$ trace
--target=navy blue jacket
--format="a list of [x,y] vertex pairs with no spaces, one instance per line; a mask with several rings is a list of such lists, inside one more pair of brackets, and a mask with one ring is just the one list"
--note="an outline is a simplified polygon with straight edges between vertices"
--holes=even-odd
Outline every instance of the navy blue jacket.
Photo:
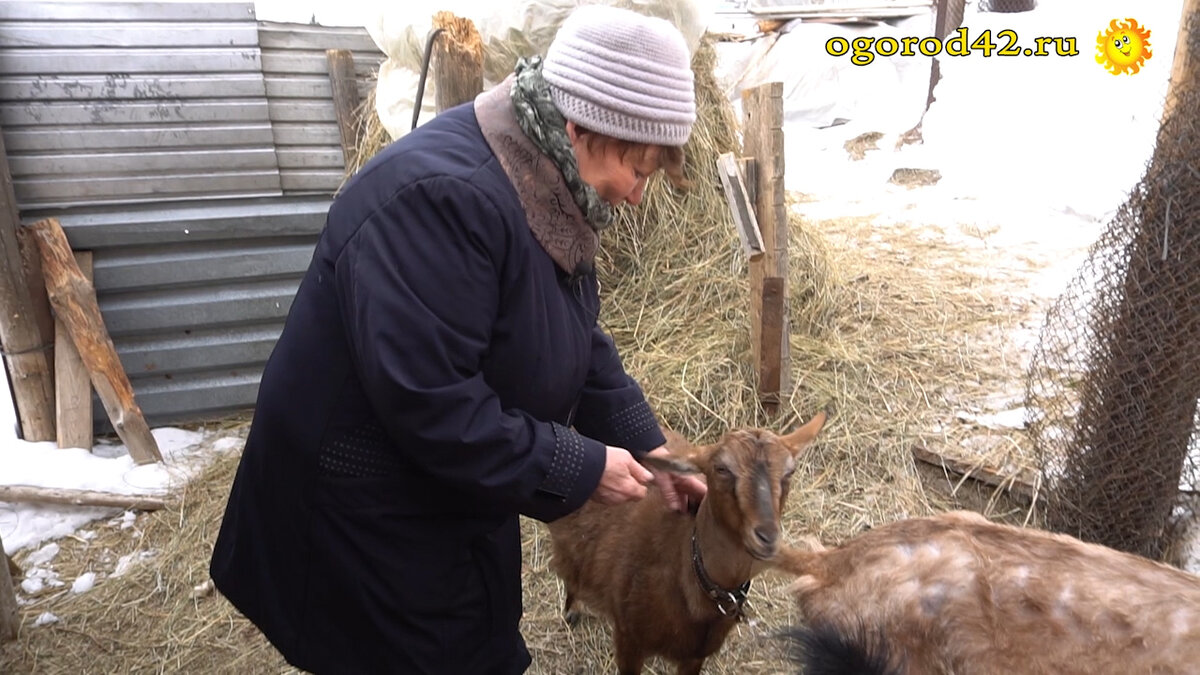
[[277,344],[263,372],[255,414],[212,558],[211,574],[219,590],[256,624],[293,665],[313,672],[522,672],[530,660],[518,631],[521,609],[519,513],[547,522],[574,511],[590,497],[602,473],[608,443],[642,454],[664,442],[639,386],[625,373],[611,339],[597,326],[599,303],[594,274],[569,275],[557,267],[531,233],[515,189],[482,135],[471,104],[444,113],[381,152],[338,194]]

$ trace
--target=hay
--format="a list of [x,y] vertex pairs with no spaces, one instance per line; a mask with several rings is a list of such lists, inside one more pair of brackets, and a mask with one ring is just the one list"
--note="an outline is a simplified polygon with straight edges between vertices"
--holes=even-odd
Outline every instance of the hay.
[[[680,195],[660,181],[650,186],[644,207],[623,211],[621,224],[604,233],[599,264],[604,300],[603,321],[663,422],[699,442],[713,441],[728,426],[759,426],[785,431],[823,407],[833,414],[819,441],[798,469],[784,525],[789,537],[813,531],[832,544],[876,524],[960,505],[943,491],[951,479],[922,480],[910,456],[914,444],[942,451],[984,435],[990,448],[978,458],[994,465],[1029,465],[1020,435],[957,426],[947,411],[1019,384],[1020,370],[1007,355],[998,358],[997,341],[1016,319],[1001,291],[991,289],[966,252],[929,237],[920,224],[876,227],[874,216],[791,221],[790,286],[792,388],[773,417],[757,404],[750,361],[747,269],[714,168],[717,154],[738,149],[735,120],[712,77],[712,51],[700,49],[696,64],[701,116],[688,149],[688,175],[696,186]],[[0,649],[0,672],[194,672],[279,673],[291,670],[258,632],[217,594],[192,598],[193,589],[205,581],[207,564],[237,460],[225,456],[185,490],[180,506],[137,517],[142,536],[135,541],[115,526],[98,525],[99,536],[87,542],[64,541],[57,568],[65,580],[88,568],[105,573],[116,557],[143,549],[156,555],[121,578],[104,578],[86,595],[52,592],[23,607],[20,640]],[[609,628],[593,617],[572,631],[561,618],[562,589],[548,568],[550,548],[544,526],[526,519],[523,524],[525,611],[522,629],[534,659],[532,675],[614,671]],[[770,575],[755,582],[750,595],[751,621],[739,625],[705,672],[751,674],[789,671],[776,631],[796,620],[781,577]],[[980,511],[1019,522],[1027,513],[995,492],[978,494]],[[49,626],[31,626],[43,611],[53,611],[62,621]],[[648,672],[669,672],[657,660]]]

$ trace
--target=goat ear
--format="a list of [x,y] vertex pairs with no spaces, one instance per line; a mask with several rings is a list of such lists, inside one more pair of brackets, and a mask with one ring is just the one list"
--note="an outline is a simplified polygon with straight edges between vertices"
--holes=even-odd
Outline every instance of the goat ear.
[[780,438],[784,445],[789,448],[794,457],[809,446],[823,427],[827,417],[825,411],[820,411],[807,423],[795,431]]

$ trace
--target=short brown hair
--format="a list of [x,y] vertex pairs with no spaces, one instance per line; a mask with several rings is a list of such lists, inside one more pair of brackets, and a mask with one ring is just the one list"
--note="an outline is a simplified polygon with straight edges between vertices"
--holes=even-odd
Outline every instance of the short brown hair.
[[623,159],[629,152],[639,152],[639,159],[644,159],[651,148],[659,148],[658,164],[674,187],[680,189],[687,189],[691,184],[684,176],[683,169],[685,161],[685,155],[683,147],[656,145],[628,141],[592,131],[576,124],[577,133],[584,138],[589,151],[603,151],[611,147],[616,149]]

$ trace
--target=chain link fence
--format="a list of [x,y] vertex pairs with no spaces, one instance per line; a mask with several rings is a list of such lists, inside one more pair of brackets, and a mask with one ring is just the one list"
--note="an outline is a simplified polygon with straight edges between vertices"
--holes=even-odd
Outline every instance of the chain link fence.
[[1046,523],[1049,528],[1154,559],[1169,559],[1177,524],[1187,515],[1186,499],[1200,489],[1197,402],[1200,397],[1200,116],[1200,87],[1197,82],[1197,62],[1200,58],[1200,23],[1196,14],[1186,18],[1188,50],[1167,98],[1154,152],[1143,177],[1090,252],[1088,259],[1048,314],[1027,378],[1027,401],[1032,418],[1030,427],[1041,466]]

